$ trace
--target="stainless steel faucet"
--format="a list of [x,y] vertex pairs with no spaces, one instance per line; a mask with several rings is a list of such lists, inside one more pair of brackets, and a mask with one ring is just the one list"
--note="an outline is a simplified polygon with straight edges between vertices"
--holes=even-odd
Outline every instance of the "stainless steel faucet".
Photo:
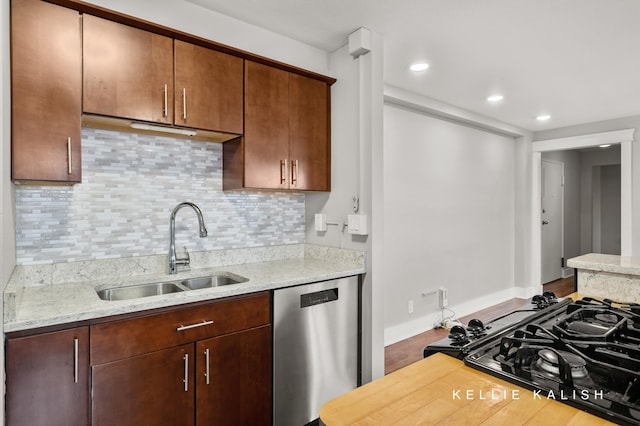
[[200,208],[192,202],[182,202],[175,207],[172,212],[170,218],[170,238],[169,261],[169,274],[177,274],[177,265],[189,265],[190,261],[189,254],[185,246],[186,257],[182,258],[177,257],[175,246],[175,218],[178,211],[184,207],[191,207],[196,212],[199,224],[199,234],[200,238],[206,237],[208,233],[204,221]]

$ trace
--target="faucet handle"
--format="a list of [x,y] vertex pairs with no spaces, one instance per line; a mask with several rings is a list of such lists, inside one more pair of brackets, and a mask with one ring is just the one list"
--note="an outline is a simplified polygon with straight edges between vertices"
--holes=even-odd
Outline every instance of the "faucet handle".
[[184,247],[185,255],[184,257],[178,257],[176,254],[176,264],[179,265],[189,265],[190,263],[190,256],[188,250],[186,246],[182,246]]

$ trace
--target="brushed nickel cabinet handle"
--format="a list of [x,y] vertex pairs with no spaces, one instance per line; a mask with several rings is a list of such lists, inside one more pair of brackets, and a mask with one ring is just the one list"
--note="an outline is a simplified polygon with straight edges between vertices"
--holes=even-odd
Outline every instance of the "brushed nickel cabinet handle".
[[299,168],[298,160],[295,160],[291,162],[291,183],[296,186],[298,179],[298,166]]
[[175,329],[178,331],[182,331],[190,329],[204,326],[209,325],[214,323],[214,321],[210,320],[208,321],[204,320],[202,322],[185,326],[181,325],[177,328]]
[[72,141],[71,137],[68,137],[67,140],[67,145],[68,165],[68,174],[72,174]]
[[288,161],[289,160],[285,159],[284,160],[280,160],[280,184],[282,185],[286,183],[287,175],[287,167]]
[[210,383],[210,352],[208,348],[204,351],[205,359],[205,376],[206,384],[209,385]]
[[167,117],[168,115],[168,85],[166,84],[164,84],[164,100],[163,113],[163,117]]
[[79,379],[79,342],[78,338],[74,338],[74,383],[78,383]]
[[188,368],[189,363],[188,358],[188,354],[185,354],[183,358],[184,360],[184,380],[183,378],[184,386],[184,391],[187,392],[188,390]]
[[183,88],[182,94],[183,102],[183,118],[186,122],[187,118],[187,105],[186,92],[186,88]]

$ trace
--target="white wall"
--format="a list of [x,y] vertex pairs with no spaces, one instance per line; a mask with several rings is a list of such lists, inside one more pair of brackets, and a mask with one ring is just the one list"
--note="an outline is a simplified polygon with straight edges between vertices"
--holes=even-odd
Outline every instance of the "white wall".
[[[449,304],[453,306],[510,290],[515,286],[515,165],[516,145],[514,138],[500,135],[392,105],[384,107],[384,168],[385,220],[384,237],[385,339],[387,344],[431,328],[436,317],[440,318],[436,294],[423,295],[445,286],[449,291]],[[408,301],[413,301],[414,313],[408,313]]]
[[[383,93],[382,74],[382,41],[377,34],[372,34],[372,51],[355,59],[349,55],[347,45],[331,54],[331,68],[337,80],[332,89],[332,184],[330,193],[306,193],[307,243],[325,245],[367,251],[367,271],[363,285],[363,323],[362,327],[363,361],[363,383],[384,375],[383,313],[384,309],[382,287],[378,270],[383,225],[381,184],[382,176],[382,101]],[[314,227],[314,213],[325,213],[330,222],[344,222],[353,211],[353,196],[359,197],[360,208],[359,213],[369,215],[369,236],[352,236],[338,226],[329,225],[326,232],[315,232]]]

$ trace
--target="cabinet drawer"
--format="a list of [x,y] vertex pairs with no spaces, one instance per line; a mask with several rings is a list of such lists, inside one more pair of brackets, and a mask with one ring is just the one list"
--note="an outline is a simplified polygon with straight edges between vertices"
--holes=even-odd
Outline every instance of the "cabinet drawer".
[[187,308],[179,308],[174,311],[90,326],[90,358],[91,366],[167,348],[267,324],[270,320],[268,292],[254,295],[220,300],[205,304]]

